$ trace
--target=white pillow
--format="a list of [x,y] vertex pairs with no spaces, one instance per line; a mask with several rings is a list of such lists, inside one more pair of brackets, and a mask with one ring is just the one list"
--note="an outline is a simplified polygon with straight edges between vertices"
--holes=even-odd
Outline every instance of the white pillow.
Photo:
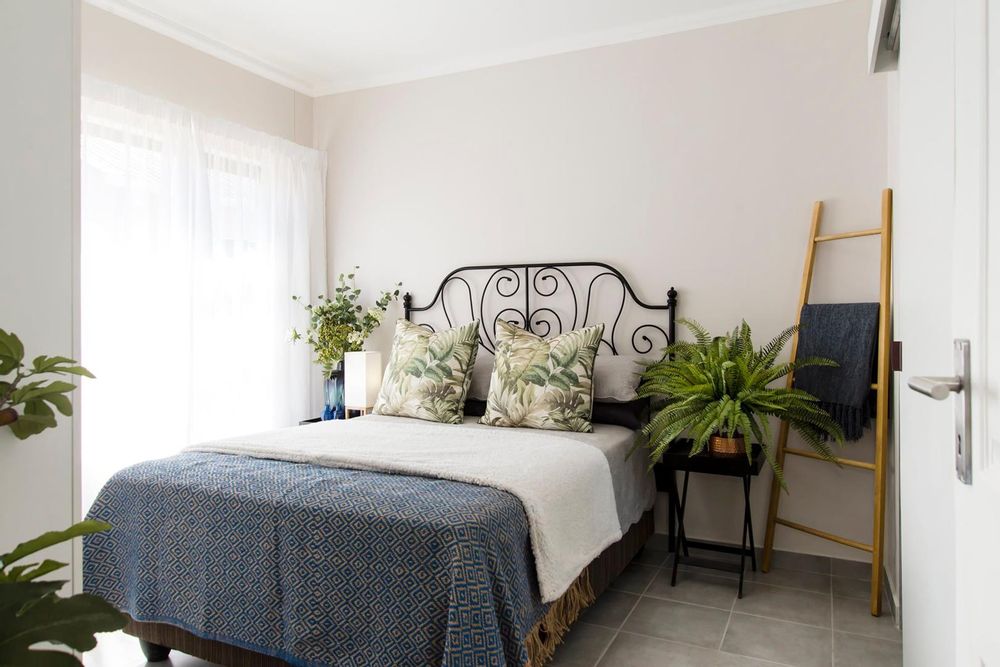
[[[651,362],[650,359],[635,356],[604,354],[598,354],[595,364],[593,385],[594,391],[594,400],[607,401],[627,402],[637,399],[636,391],[641,379],[640,375]],[[472,381],[475,382],[475,374]]]

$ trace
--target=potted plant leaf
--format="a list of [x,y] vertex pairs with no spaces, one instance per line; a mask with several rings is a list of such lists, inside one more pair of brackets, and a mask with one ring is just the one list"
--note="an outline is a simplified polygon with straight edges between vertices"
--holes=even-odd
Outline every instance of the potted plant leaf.
[[51,559],[24,564],[23,559],[43,549],[71,540],[76,537],[109,529],[109,525],[101,521],[88,520],[77,523],[65,530],[49,532],[16,546],[10,553],[0,554],[0,665],[82,665],[79,659],[68,651],[46,648],[45,641],[84,653],[96,647],[95,633],[119,630],[127,624],[127,617],[101,598],[90,594],[78,594],[63,598],[56,593],[68,582],[61,580],[40,579],[68,565]]
[[793,362],[776,363],[778,355],[797,330],[796,326],[789,327],[759,349],[754,347],[750,327],[745,321],[728,335],[714,337],[695,321],[679,320],[692,334],[694,342],[677,342],[667,347],[661,360],[647,367],[638,390],[638,396],[659,398],[663,404],[641,431],[636,444],[649,446],[651,461],[658,461],[671,444],[687,435],[693,440],[692,456],[707,447],[714,455],[751,454],[751,437],[759,442],[778,478],[783,483],[783,477],[772,451],[770,417],[786,421],[821,457],[833,459],[828,440],[843,444],[842,428],[817,404],[818,399],[800,389],[769,386],[797,369],[809,366],[836,366],[835,361],[819,358],[800,359]]
[[389,304],[399,296],[401,283],[397,283],[394,290],[383,290],[373,307],[366,309],[358,302],[361,294],[355,283],[356,272],[360,267],[354,266],[354,272],[339,275],[333,299],[320,295],[317,304],[304,303],[301,297],[293,295],[292,299],[303,304],[309,315],[309,326],[303,333],[292,329],[292,341],[304,340],[312,347],[316,357],[315,361],[324,369],[324,420],[341,419],[345,417],[343,373],[343,360],[347,352],[361,351],[366,340],[380,324]]
[[[57,594],[67,581],[42,579],[65,567],[65,563],[46,558],[40,562],[23,563],[23,559],[42,550],[87,534],[108,530],[111,526],[102,522],[89,520],[77,523],[65,530],[48,532],[18,545],[11,552],[0,554],[0,665],[83,665],[69,650],[83,652],[96,647],[95,633],[118,630],[126,625],[127,617],[101,598],[86,593],[64,597]],[[34,358],[29,366],[24,363],[25,351],[21,340],[14,334],[0,328],[0,427],[9,427],[14,435],[21,441],[57,425],[55,411],[67,416],[72,415],[72,405],[67,394],[75,389],[74,384],[61,380],[42,379],[50,374],[94,377],[88,370],[67,357],[41,355]],[[51,649],[46,643],[62,646],[70,650]]]
[[75,389],[75,384],[62,380],[42,380],[45,375],[68,375],[94,377],[88,370],[67,357],[42,355],[34,358],[30,366],[24,363],[25,352],[23,344],[15,334],[0,329],[0,427],[8,425],[16,437],[23,440],[44,430],[56,426],[55,410],[66,416],[72,415],[72,405],[67,394]]

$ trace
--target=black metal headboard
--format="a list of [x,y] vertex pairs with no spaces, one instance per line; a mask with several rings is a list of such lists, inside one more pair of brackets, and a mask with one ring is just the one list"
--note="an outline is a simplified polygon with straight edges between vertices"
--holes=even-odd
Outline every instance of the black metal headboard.
[[[440,311],[448,327],[479,319],[481,323],[481,344],[487,351],[495,352],[494,330],[497,321],[502,318],[544,337],[606,321],[603,342],[615,356],[624,350],[621,337],[632,331],[627,340],[635,353],[646,354],[675,340],[677,292],[672,286],[668,291],[665,305],[648,304],[640,300],[622,272],[607,264],[598,262],[550,263],[472,266],[456,268],[442,280],[432,300],[425,306],[414,306],[411,293],[403,296],[404,317],[413,321],[413,314]],[[666,311],[666,331],[660,323],[642,321],[623,324],[624,332],[618,332],[627,305],[646,311]],[[603,311],[607,316],[602,319],[595,301],[595,289],[607,291],[607,282],[612,284],[615,302]],[[457,319],[456,309],[449,310],[449,293],[459,292],[462,320]],[[430,323],[420,323],[431,331],[436,330]]]

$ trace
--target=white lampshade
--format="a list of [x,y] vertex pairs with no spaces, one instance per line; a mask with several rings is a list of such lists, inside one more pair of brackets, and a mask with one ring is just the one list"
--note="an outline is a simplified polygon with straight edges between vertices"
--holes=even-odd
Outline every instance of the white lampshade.
[[382,379],[382,360],[380,352],[364,351],[358,352],[346,352],[344,362],[345,402],[346,407],[358,409],[365,409],[374,406],[379,392]]

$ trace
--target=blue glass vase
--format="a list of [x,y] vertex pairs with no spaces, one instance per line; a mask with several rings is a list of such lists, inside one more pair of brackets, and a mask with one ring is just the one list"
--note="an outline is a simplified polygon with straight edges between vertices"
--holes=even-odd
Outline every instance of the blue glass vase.
[[324,382],[324,410],[322,416],[322,420],[345,419],[344,389],[344,379],[343,362],[340,361]]

